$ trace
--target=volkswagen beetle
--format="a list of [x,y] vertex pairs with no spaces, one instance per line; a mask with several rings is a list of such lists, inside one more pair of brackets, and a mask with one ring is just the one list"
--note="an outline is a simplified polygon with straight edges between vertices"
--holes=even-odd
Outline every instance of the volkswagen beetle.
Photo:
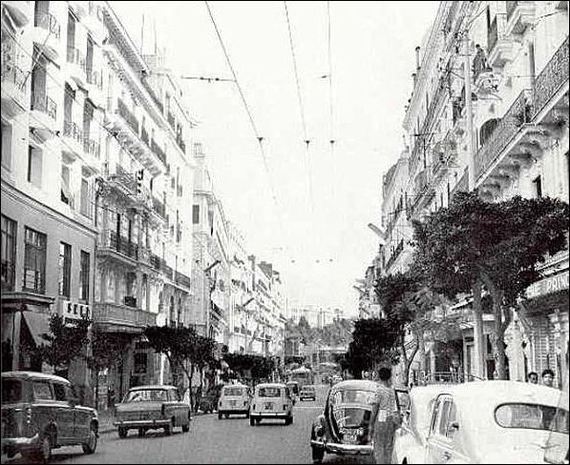
[[311,431],[311,441],[313,463],[321,463],[326,453],[341,455],[359,455],[373,457],[374,447],[374,418],[377,410],[376,399],[376,393],[378,386],[376,382],[365,380],[347,380],[334,385],[330,390],[325,403],[324,410],[317,418],[313,424]]

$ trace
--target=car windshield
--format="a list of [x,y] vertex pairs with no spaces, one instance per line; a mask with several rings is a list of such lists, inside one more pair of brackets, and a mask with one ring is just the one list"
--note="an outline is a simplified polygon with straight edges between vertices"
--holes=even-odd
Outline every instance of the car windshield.
[[162,389],[149,389],[145,390],[134,390],[129,392],[124,402],[156,401],[164,401],[168,400],[167,391]]
[[237,388],[233,387],[231,388],[225,388],[223,392],[224,395],[227,396],[239,396],[243,395],[243,388]]
[[22,400],[22,384],[20,380],[10,379],[2,379],[2,403],[18,402]]
[[514,428],[531,429],[551,431],[565,434],[569,434],[569,418],[568,411],[564,409],[548,406],[535,404],[517,403],[510,403],[499,406],[495,411],[495,419],[498,425],[505,428]]
[[333,405],[337,405],[349,403],[356,403],[372,405],[375,399],[375,392],[371,391],[359,390],[339,390],[334,393],[331,397],[331,402]]
[[273,387],[262,387],[261,389],[260,387],[258,393],[259,397],[280,397],[281,395],[281,391],[279,388]]

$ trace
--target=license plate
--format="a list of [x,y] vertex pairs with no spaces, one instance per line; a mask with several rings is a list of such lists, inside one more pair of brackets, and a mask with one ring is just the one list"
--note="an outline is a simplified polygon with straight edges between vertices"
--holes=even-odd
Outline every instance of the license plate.
[[273,403],[269,402],[267,403],[265,403],[265,410],[272,410],[273,408]]
[[352,444],[356,443],[356,439],[357,437],[355,432],[345,432],[343,436],[344,442],[351,444]]
[[236,406],[236,402],[235,400],[231,400],[230,402],[230,406]]

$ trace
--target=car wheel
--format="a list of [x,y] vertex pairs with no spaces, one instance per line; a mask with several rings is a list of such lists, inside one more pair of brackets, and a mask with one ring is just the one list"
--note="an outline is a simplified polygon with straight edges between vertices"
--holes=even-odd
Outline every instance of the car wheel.
[[256,421],[256,425],[259,425],[261,421],[261,418],[256,418],[255,421]]
[[218,419],[220,419],[221,421],[223,414],[222,416],[222,412],[218,411]]
[[141,428],[138,429],[138,436],[140,437],[144,437],[145,433],[145,429],[141,427]]
[[164,427],[164,431],[165,435],[169,436],[173,433],[174,425],[174,421],[175,420],[171,419],[170,424]]
[[120,438],[126,438],[128,433],[128,429],[124,427],[119,427],[118,430],[118,434]]
[[182,432],[185,433],[189,432],[190,427],[190,423],[186,424],[188,425],[182,425]]
[[253,426],[251,427],[255,426],[256,423],[254,418],[250,416],[249,418],[250,422],[250,426]]
[[249,411],[247,411],[245,415],[247,415],[245,417],[246,419],[250,417]]
[[33,451],[29,455],[25,453],[24,458],[29,459],[34,462],[37,462],[45,464],[49,462],[51,458],[52,442],[51,437],[49,433],[44,433],[41,440],[39,444],[39,448]]
[[230,415],[228,414],[230,413],[225,413],[224,415],[226,419],[228,419]]
[[312,446],[312,460],[314,464],[318,464],[322,463],[324,456],[324,450],[316,447]]
[[82,448],[84,453],[87,454],[92,454],[95,452],[97,445],[98,439],[96,426],[92,425],[90,429],[88,439],[86,443],[82,444]]

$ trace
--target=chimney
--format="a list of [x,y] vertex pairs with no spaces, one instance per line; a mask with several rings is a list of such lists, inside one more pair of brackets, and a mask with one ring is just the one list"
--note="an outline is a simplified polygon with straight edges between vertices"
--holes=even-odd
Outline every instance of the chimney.
[[420,69],[420,46],[418,46],[415,48],[416,54],[416,71],[419,71]]

